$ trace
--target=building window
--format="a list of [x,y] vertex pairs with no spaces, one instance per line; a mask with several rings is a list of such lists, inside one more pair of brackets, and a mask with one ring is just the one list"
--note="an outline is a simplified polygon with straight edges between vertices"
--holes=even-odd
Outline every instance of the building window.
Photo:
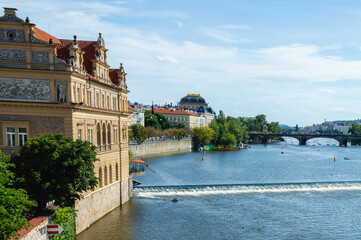
[[92,130],[94,129],[88,129],[88,134],[87,132],[88,137],[87,135],[87,140],[92,143],[93,135],[92,134]]
[[90,106],[92,105],[91,100],[91,91],[87,91],[87,105]]
[[18,128],[18,137],[19,145],[20,147],[24,145],[27,140],[27,133],[26,128]]
[[77,88],[77,93],[76,91],[77,97],[77,101],[79,104],[80,100],[80,90],[81,89]]
[[82,130],[80,129],[78,129],[78,139],[82,140],[81,139]]
[[9,128],[6,128],[6,132],[7,144],[8,147],[15,147],[15,128],[11,127],[7,127]]
[[117,130],[115,127],[113,131],[114,131],[114,143],[117,144],[118,142],[117,134]]
[[99,94],[100,93],[96,93],[96,107],[100,107]]

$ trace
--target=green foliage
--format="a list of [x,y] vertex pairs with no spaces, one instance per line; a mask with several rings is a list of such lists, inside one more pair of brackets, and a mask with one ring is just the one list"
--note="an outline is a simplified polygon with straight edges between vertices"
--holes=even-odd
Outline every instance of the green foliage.
[[10,167],[14,167],[14,165],[10,164],[5,154],[0,151],[0,240],[7,240],[11,237],[16,238],[18,234],[16,232],[24,227],[28,227],[29,225],[28,221],[23,217],[23,213],[29,210],[30,207],[35,207],[36,205],[35,201],[30,201],[27,194],[25,190],[21,189],[17,189],[13,187],[14,179],[14,173],[9,170]]
[[220,143],[222,146],[227,147],[231,147],[237,145],[236,137],[233,134],[229,133],[224,133],[221,138]]
[[213,140],[216,133],[215,132],[212,128],[208,127],[197,127],[193,129],[194,143],[194,145],[197,149],[197,147],[206,145],[208,144]]
[[280,127],[279,128],[279,123],[277,122],[272,122],[268,124],[267,123],[268,131],[269,131],[275,134],[279,134],[283,132],[282,131]]
[[230,116],[226,117],[222,110],[218,115],[213,119],[209,125],[209,127],[213,129],[215,133],[214,138],[212,142],[217,146],[233,146],[240,142],[247,143],[250,137],[248,132],[258,132],[263,131],[263,127],[267,126],[269,131],[273,133],[281,133],[282,131],[279,126],[278,122],[267,123],[266,118],[264,114],[257,115],[256,117],[241,117],[235,118]]
[[140,143],[144,142],[147,138],[147,131],[145,127],[140,124],[135,124],[131,125],[131,130],[133,137],[133,139],[140,142]]
[[62,133],[54,135],[45,133],[36,138],[32,138],[28,140],[18,153],[13,153],[11,157],[11,161],[16,167],[15,171],[18,186],[25,189],[29,194],[30,198],[36,200],[40,211],[45,207],[47,202],[54,200],[56,205],[73,207],[76,200],[81,198],[81,192],[91,190],[98,184],[98,180],[94,174],[94,162],[97,161],[96,156],[96,147],[87,141],[75,140],[69,137],[64,137]]
[[298,124],[296,124],[295,129],[296,132],[300,131],[299,130]]
[[55,240],[68,240],[75,239],[76,235],[76,224],[75,219],[76,215],[76,211],[74,208],[70,207],[64,207],[66,208],[61,208],[55,212],[55,213],[52,217],[52,222],[61,226],[64,230],[61,234],[52,236],[51,237],[50,239]]
[[162,129],[162,126],[159,124],[158,119],[158,118],[149,111],[145,111],[145,115],[144,113],[145,119],[145,126],[148,127],[148,126],[158,129]]
[[146,126],[147,134],[148,138],[153,137],[160,137],[162,135],[162,131],[158,129],[156,129],[152,127],[148,126],[147,128]]
[[182,138],[187,136],[187,134],[185,130],[184,129],[180,129],[172,128],[173,129],[168,129],[163,132],[164,136],[169,137],[167,138],[172,138],[174,137],[178,139]]
[[134,156],[134,154],[129,148],[128,153],[129,161],[133,160]]
[[357,123],[353,123],[350,129],[349,128],[349,133],[351,133],[353,135],[361,135],[361,124]]
[[166,129],[170,128],[172,125],[168,119],[163,115],[159,113],[158,113],[153,114],[157,117],[158,121],[158,122],[163,130]]

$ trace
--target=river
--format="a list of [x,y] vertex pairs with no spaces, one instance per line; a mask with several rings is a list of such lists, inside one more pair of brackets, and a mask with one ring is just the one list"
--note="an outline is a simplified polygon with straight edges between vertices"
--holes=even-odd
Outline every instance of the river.
[[[338,147],[335,140],[316,140],[308,144],[316,146],[303,146],[293,145],[291,141],[265,145],[253,145],[254,148],[237,151],[200,153],[196,152],[145,159],[149,164],[165,180],[147,169],[146,175],[134,178],[150,188],[135,188],[133,199],[104,217],[78,236],[77,240],[92,239],[221,239],[361,239],[361,216],[358,211],[361,207],[361,147]],[[171,202],[172,198],[177,198],[179,202]],[[350,159],[345,161],[346,155]]]

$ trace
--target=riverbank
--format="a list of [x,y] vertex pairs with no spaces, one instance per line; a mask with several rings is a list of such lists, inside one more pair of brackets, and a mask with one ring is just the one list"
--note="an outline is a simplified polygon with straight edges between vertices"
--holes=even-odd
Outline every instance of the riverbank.
[[129,149],[133,152],[134,156],[139,157],[148,157],[161,155],[165,154],[184,153],[191,152],[192,148],[192,139],[190,138],[185,138],[183,139],[173,139],[161,140],[157,140],[146,142],[140,143],[142,144],[133,143],[129,143]]

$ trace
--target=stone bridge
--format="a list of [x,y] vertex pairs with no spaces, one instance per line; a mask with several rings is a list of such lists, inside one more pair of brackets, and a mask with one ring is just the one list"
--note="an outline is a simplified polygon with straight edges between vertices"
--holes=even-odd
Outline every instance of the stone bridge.
[[301,133],[294,134],[290,133],[274,134],[268,133],[270,134],[260,133],[250,133],[249,136],[253,139],[257,139],[257,138],[263,143],[268,143],[270,139],[278,137],[279,138],[287,137],[291,137],[296,139],[299,141],[299,145],[306,145],[306,142],[311,139],[316,138],[329,138],[337,140],[339,142],[339,146],[343,146],[346,147],[348,142],[352,140],[356,140],[361,139],[361,136],[357,135],[332,134],[299,134]]

